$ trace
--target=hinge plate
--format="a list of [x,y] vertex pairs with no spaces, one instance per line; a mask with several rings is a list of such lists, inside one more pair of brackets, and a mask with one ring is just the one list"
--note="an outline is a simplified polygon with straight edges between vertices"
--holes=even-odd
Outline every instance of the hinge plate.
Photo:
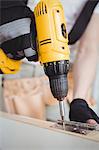
[[64,122],[65,126],[65,128],[63,128],[63,122],[60,120],[59,119],[55,125],[55,128],[61,129],[67,131],[73,132],[81,134],[86,135],[91,132],[94,131],[98,131],[99,133],[99,125],[93,125],[86,123],[77,122],[73,121],[66,121]]

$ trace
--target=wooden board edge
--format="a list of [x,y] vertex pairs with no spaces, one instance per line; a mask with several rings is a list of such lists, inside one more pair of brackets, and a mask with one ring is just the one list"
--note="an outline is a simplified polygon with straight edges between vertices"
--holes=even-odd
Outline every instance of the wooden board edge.
[[[84,139],[86,140],[90,140],[95,142],[99,142],[99,136],[99,132],[94,131],[86,135],[79,134],[72,132],[62,130],[54,127],[55,125],[55,123],[47,121],[37,119],[33,118],[25,117],[26,116],[21,116],[14,114],[10,114],[5,112],[1,112],[0,110],[0,117],[4,117],[2,118],[13,120],[19,122],[17,123],[22,123],[35,126],[42,128],[43,128],[57,132],[59,132],[63,134],[67,134],[73,136],[79,137]],[[96,138],[97,136],[98,138]]]

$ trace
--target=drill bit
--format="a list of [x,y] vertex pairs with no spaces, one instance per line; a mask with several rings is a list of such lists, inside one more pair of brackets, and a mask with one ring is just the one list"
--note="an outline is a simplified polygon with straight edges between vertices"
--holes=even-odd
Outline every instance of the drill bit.
[[63,128],[65,131],[65,125],[64,118],[65,114],[64,101],[62,98],[60,102],[59,100],[59,105],[61,118],[63,124]]

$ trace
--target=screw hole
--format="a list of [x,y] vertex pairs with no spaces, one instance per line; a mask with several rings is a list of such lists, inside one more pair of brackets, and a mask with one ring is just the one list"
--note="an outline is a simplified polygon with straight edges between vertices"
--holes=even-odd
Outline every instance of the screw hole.
[[57,13],[59,13],[59,10],[57,10]]

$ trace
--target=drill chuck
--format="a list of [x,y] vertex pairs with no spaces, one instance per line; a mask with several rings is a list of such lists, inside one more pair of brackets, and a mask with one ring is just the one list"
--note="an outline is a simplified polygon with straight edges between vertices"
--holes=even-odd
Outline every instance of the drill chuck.
[[54,97],[55,98],[60,101],[67,96],[68,89],[67,74],[69,70],[69,61],[64,60],[60,61],[52,62],[44,64],[45,75],[46,74],[48,76],[50,84],[51,91]]

